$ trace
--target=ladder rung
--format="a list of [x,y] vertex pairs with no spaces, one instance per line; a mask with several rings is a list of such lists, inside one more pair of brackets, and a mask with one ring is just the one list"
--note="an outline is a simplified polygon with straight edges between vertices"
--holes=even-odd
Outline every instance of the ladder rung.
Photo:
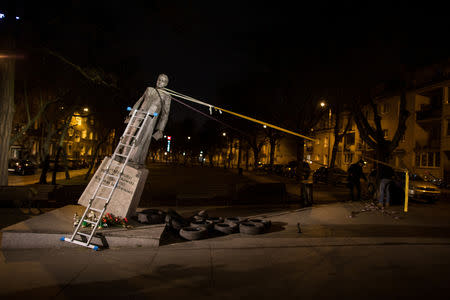
[[95,211],[101,213],[104,211],[101,209],[99,209],[91,207],[89,209],[93,211]]
[[115,187],[108,185],[101,184],[103,185],[100,186],[112,189]]
[[92,224],[96,224],[96,222],[94,221],[89,220],[85,219],[84,222]]
[[119,145],[125,146],[126,147],[130,147],[130,148],[133,146],[125,144],[124,144],[120,142],[119,141]]
[[81,232],[77,232],[77,234],[82,236],[89,237],[90,237],[90,234],[83,233]]
[[116,153],[113,154],[119,156],[123,157],[127,157],[127,155],[120,154]]
[[127,134],[123,134],[123,136],[137,137],[136,136],[136,135]]
[[115,177],[115,178],[119,178],[119,176],[117,175],[110,174],[106,174],[106,176]]
[[130,124],[129,126],[137,128],[141,128],[141,126],[135,126]]
[[64,238],[64,241],[79,245],[87,247],[95,250],[99,250],[99,246],[91,244],[88,244],[85,242],[80,241],[76,240],[70,240],[70,238]]
[[145,119],[145,117],[134,116],[134,118],[143,119]]
[[108,201],[109,199],[104,197],[98,196],[95,197],[103,200]]

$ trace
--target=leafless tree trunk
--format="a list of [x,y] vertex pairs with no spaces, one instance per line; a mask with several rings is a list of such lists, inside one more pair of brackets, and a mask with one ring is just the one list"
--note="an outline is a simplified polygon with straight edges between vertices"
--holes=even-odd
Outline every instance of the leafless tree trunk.
[[60,154],[63,149],[63,143],[69,127],[70,126],[70,122],[75,110],[74,106],[70,111],[68,115],[66,116],[63,128],[60,137],[58,145],[57,153],[55,159],[54,168],[52,176],[52,185],[56,185],[56,175],[58,170]]
[[[85,175],[85,179],[86,181],[89,177],[95,165],[95,163],[97,159],[99,150],[102,144],[103,144],[107,141],[110,131],[107,131],[109,132],[105,135],[103,137],[100,141],[96,146],[94,153],[94,154],[91,161],[90,166],[86,174]],[[152,156],[152,157],[154,161],[154,153]]]
[[239,140],[238,153],[238,157],[237,168],[239,169],[241,167],[242,151],[242,140],[243,140],[241,136],[240,135]]
[[339,133],[340,113],[338,110],[335,114],[336,118],[335,120],[334,133],[334,138],[335,136],[332,152],[330,163],[330,168],[334,168],[335,166],[335,162],[339,143],[343,140],[342,139],[347,133],[350,128],[352,120],[352,116],[351,115],[348,119],[347,124],[342,134]]
[[8,185],[8,158],[10,143],[10,137],[14,112],[14,83],[15,63],[13,58],[4,58],[0,60],[0,185]]
[[359,107],[355,107],[353,114],[362,139],[366,142],[368,146],[376,151],[377,160],[386,162],[391,154],[397,147],[406,130],[406,121],[411,113],[406,108],[406,91],[402,91],[400,97],[400,111],[397,128],[394,136],[392,140],[386,140],[381,125],[381,117],[378,113],[377,105],[370,96],[369,99],[369,104],[373,111],[374,117],[375,129],[371,126]]

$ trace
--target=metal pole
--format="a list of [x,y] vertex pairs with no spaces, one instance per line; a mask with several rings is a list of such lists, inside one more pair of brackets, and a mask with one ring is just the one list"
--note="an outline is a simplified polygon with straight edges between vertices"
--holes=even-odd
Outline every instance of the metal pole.
[[404,212],[408,212],[408,202],[409,186],[409,175],[408,170],[405,170],[405,199],[404,208]]

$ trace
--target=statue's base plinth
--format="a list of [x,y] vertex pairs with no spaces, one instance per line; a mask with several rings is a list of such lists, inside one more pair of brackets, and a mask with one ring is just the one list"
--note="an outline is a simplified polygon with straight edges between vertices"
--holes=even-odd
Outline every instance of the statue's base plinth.
[[[137,207],[139,203],[148,174],[148,170],[144,168],[138,169],[126,165],[123,173],[108,205],[105,213],[110,213],[115,216],[128,218],[135,215]],[[106,156],[79,199],[78,204],[82,205],[86,207],[94,193],[106,169],[106,167],[111,158]],[[117,176],[123,164],[113,160],[110,167],[109,173]],[[106,198],[112,189],[101,186],[97,195]],[[105,201],[101,199],[96,198],[93,203],[92,207],[99,209],[103,208]],[[113,185],[115,179],[112,177],[106,176],[104,182],[107,185]]]

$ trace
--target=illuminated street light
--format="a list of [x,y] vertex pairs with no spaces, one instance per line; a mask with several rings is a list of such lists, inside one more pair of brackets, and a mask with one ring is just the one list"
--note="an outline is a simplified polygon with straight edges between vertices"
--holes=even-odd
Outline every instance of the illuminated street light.
[[226,132],[223,132],[222,135],[225,136],[226,136]]
[[90,110],[87,108],[88,107],[84,108],[83,109],[84,112],[88,112]]
[[267,126],[265,125],[263,125],[263,128],[267,128]]
[[321,103],[320,101],[320,106],[323,107],[325,107],[326,104],[323,100]]
[[191,138],[192,137],[188,136],[187,139],[190,140]]
[[0,19],[1,19],[5,18],[5,14],[1,13],[0,14]]

